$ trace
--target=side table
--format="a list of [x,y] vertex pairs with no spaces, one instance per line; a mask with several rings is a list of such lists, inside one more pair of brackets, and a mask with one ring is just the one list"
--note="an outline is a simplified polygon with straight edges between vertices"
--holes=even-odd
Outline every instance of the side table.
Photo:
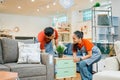
[[66,57],[62,58],[54,58],[55,66],[55,79],[63,79],[76,77],[76,63],[73,62],[73,58],[71,57]]

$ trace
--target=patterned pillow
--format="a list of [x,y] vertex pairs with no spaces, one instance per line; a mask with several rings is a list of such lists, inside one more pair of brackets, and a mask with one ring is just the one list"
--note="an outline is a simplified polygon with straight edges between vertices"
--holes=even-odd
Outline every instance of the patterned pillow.
[[114,48],[116,53],[116,56],[120,64],[120,41],[116,41],[114,44]]
[[32,44],[26,44],[19,42],[18,41],[19,55],[18,62],[16,63],[41,63],[40,60],[41,60],[40,57],[40,43]]

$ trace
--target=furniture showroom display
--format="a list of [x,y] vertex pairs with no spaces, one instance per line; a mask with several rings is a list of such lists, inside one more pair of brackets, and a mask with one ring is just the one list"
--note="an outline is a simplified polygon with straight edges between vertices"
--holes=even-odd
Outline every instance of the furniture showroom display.
[[16,72],[18,73],[18,76],[20,80],[54,80],[54,65],[52,61],[53,61],[53,56],[48,54],[40,54],[41,58],[39,59],[41,59],[41,63],[40,64],[36,63],[38,64],[34,63],[34,64],[21,63],[19,64],[17,63],[19,51],[18,50],[18,42],[15,40],[6,38],[2,38],[1,40],[0,38],[0,71]]

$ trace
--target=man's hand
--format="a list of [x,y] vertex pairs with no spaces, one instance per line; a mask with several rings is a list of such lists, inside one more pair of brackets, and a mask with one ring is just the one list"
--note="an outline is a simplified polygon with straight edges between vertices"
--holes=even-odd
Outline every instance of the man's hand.
[[45,49],[43,49],[42,48],[41,53],[45,53]]

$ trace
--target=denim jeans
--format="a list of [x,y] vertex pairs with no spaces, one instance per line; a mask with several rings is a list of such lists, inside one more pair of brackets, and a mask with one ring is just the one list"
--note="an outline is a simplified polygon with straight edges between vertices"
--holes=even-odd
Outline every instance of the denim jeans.
[[[92,74],[90,69],[92,64],[90,65],[89,66],[85,60],[83,60],[78,63],[79,65],[79,69],[82,80],[92,80]],[[98,59],[97,59],[92,63],[94,63],[100,60],[101,58],[101,56],[99,56]]]
[[[101,53],[98,47],[94,46],[92,49],[92,56],[89,58],[81,61],[77,63],[78,65],[78,69],[79,69],[82,80],[92,80],[92,75],[91,71],[92,73],[91,69],[90,69],[92,64],[99,61],[101,58]],[[86,55],[85,51],[86,52],[85,46],[84,48],[83,46],[81,50],[80,50],[84,57]]]
[[89,69],[88,71],[88,66],[86,62],[83,60],[84,61],[80,61],[79,64],[79,69],[82,80],[92,80],[92,73],[90,73]]
[[45,45],[45,52],[50,54],[55,55],[55,53],[53,49],[52,41],[48,43]]

